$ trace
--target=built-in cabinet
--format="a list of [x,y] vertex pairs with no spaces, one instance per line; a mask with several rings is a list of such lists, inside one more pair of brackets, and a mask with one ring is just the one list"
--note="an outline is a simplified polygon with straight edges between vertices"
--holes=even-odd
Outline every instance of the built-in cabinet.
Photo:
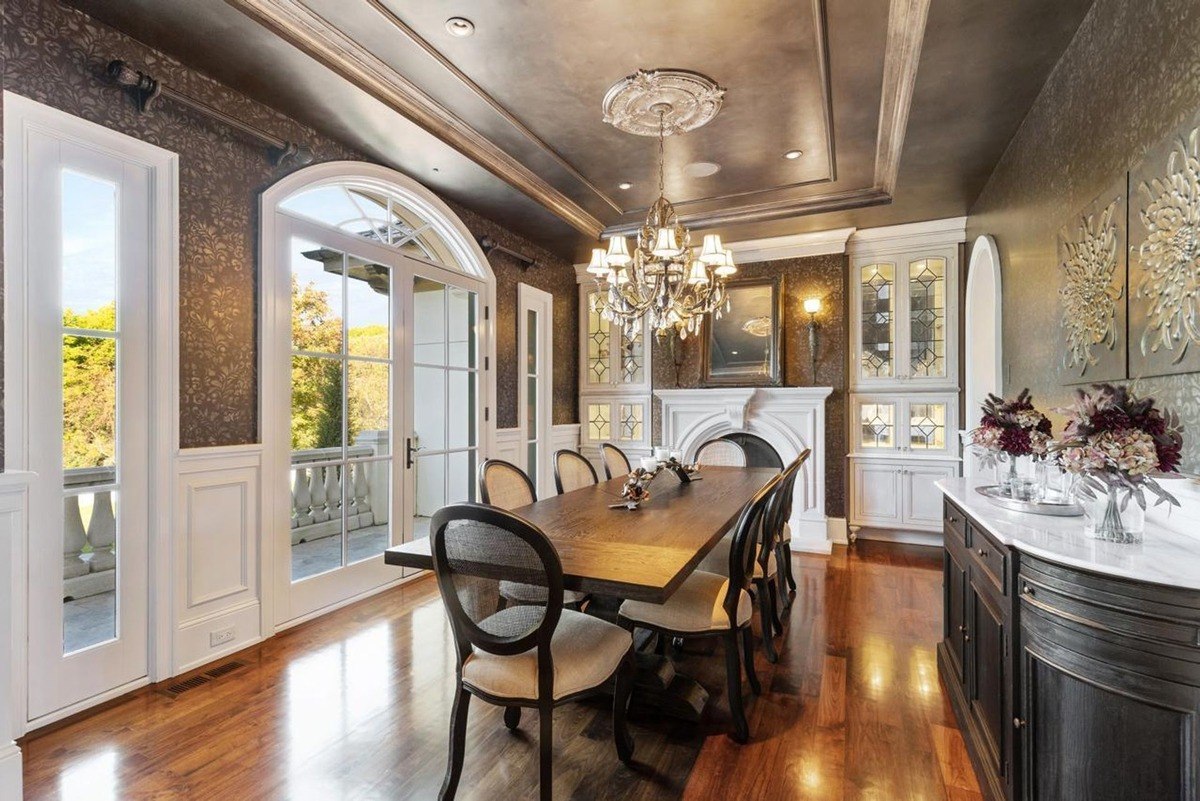
[[645,323],[637,336],[630,339],[618,326],[611,325],[595,310],[596,286],[591,276],[581,271],[579,293],[579,354],[579,412],[581,424],[580,444],[582,452],[592,461],[600,476],[604,475],[599,449],[600,443],[609,442],[616,444],[634,461],[640,456],[650,454],[652,380],[649,332]]
[[938,649],[939,670],[985,796],[994,801],[1043,801],[1143,799],[1200,799],[1200,592],[1117,578],[1059,565],[998,543],[980,524],[947,499],[944,509],[944,626]]
[[961,467],[958,444],[959,246],[964,234],[961,219],[859,232],[849,241],[850,335],[850,432],[848,524],[853,537],[863,528],[937,533],[941,532],[941,494],[934,485],[937,480],[958,475]]

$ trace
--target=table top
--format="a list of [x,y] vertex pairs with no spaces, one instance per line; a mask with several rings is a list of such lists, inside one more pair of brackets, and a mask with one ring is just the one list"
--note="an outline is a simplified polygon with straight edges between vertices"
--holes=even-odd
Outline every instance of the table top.
[[[564,572],[565,588],[657,603],[665,602],[734,523],[745,504],[779,471],[774,469],[706,466],[698,473],[702,480],[683,485],[671,474],[661,473],[650,486],[651,498],[637,510],[609,509],[609,504],[618,503],[623,477],[561,495],[549,497],[511,511],[539,526],[558,550]],[[425,569],[433,569],[428,540],[423,538],[385,550],[386,564]]]

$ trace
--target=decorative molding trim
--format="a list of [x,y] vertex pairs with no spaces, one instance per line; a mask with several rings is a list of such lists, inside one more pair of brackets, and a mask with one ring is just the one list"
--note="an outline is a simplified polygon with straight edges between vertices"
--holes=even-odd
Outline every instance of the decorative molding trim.
[[28,485],[35,475],[24,471],[7,471],[0,474],[0,568],[0,798],[22,798],[22,754],[14,740],[25,731],[24,724],[25,626],[24,575]]
[[595,237],[603,230],[603,223],[420,89],[391,66],[297,0],[225,0],[228,4],[270,30],[317,61],[411,120],[536,201],[584,234]]
[[832,545],[836,545],[849,546],[847,518],[841,517],[830,517],[827,521],[827,538]]
[[[726,245],[735,255],[740,263],[748,263],[833,254],[842,254],[846,252],[847,242],[857,229],[852,227],[728,243]],[[592,278],[586,272],[586,265],[583,265],[586,278]]]
[[963,243],[966,239],[966,216],[857,230],[848,238],[846,252],[852,256],[894,252]]
[[875,187],[892,196],[895,190],[925,30],[930,0],[891,0],[890,6],[881,103],[875,165]]

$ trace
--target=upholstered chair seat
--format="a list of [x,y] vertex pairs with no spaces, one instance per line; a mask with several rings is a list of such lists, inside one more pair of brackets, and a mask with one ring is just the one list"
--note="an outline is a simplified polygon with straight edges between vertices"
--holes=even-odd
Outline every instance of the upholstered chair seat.
[[[693,634],[730,630],[730,619],[723,606],[729,587],[729,576],[698,570],[690,575],[664,604],[627,600],[620,607],[619,615],[637,624],[676,632]],[[749,624],[752,616],[752,605],[749,593],[742,589],[737,608],[737,623],[739,627]]]
[[[628,631],[595,617],[564,608],[550,644],[553,663],[553,699],[558,700],[600,686],[615,673],[632,646],[632,637]],[[463,662],[462,681],[471,688],[500,699],[536,699],[538,692],[537,648],[516,655],[503,656],[476,649]],[[494,618],[518,612],[518,608],[508,608],[496,614]]]

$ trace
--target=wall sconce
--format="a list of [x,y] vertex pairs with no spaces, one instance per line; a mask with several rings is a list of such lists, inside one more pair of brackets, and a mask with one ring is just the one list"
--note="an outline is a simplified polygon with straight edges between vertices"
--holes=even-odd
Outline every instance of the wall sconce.
[[817,382],[816,374],[817,360],[817,325],[816,316],[821,310],[822,304],[821,297],[810,297],[803,300],[803,309],[809,315],[808,330],[812,380],[815,386]]

